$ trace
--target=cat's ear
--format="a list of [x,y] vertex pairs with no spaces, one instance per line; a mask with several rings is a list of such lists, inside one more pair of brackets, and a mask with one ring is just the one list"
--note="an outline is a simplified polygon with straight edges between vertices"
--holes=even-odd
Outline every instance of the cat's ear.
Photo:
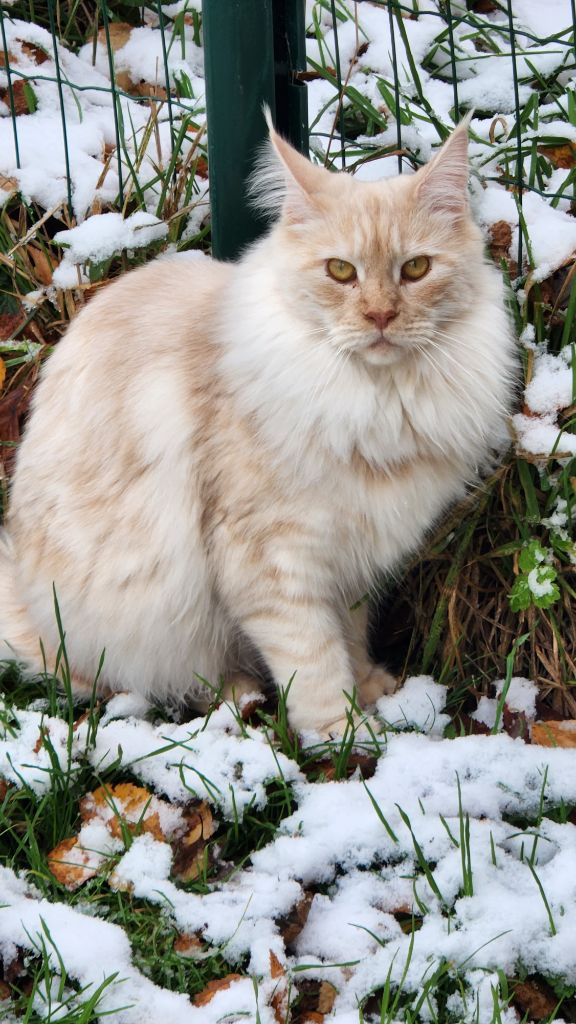
[[317,165],[313,164],[277,133],[273,126],[269,108],[264,106],[264,113],[269,131],[269,140],[257,163],[255,172],[249,186],[249,195],[252,203],[256,208],[269,215],[280,215],[289,222],[298,223],[308,219],[315,213],[315,197],[324,190],[329,172]]
[[468,151],[468,132],[472,114],[468,114],[458,125],[430,162],[416,174],[418,196],[420,201],[431,209],[458,218],[465,216],[468,211],[468,180],[469,174]]

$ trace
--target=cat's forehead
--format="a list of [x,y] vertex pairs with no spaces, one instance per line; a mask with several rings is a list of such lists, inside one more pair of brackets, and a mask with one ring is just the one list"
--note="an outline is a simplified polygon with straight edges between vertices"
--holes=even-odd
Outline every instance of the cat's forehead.
[[377,182],[364,182],[338,175],[338,187],[334,189],[326,208],[327,231],[329,244],[345,244],[348,251],[369,261],[373,258],[379,261],[386,255],[394,255],[420,243],[427,233],[425,219],[418,214],[415,182],[411,175],[401,176]]

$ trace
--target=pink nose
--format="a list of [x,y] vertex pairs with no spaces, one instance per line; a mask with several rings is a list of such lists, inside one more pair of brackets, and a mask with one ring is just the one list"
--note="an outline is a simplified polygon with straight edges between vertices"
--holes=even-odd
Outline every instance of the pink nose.
[[394,309],[390,308],[385,310],[369,311],[364,313],[365,318],[372,321],[380,330],[384,330],[392,320],[396,318],[398,312]]

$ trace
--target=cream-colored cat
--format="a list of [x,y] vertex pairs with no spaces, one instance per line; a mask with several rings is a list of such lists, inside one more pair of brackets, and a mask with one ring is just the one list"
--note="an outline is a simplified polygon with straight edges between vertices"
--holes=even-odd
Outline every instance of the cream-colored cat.
[[51,665],[59,645],[52,594],[55,585],[65,630],[68,657],[77,687],[90,686],[105,648],[101,685],[205,703],[210,694],[204,685],[266,668],[279,686],[291,684],[287,706],[293,727],[339,733],[346,723],[347,697],[356,685],[360,702],[370,702],[391,685],[391,676],[371,664],[353,634],[348,608],[374,581],[420,543],[426,530],[475,476],[491,444],[501,438],[511,390],[513,343],[504,309],[500,274],[484,261],[482,236],[468,213],[467,126],[458,128],[431,162],[416,174],[369,184],[313,166],[272,131],[269,156],[253,186],[257,202],[280,214],[270,231],[235,264],[188,258],[166,259],[127,275],[90,302],[52,354],[34,398],[32,414],[19,452],[0,564],[0,654],[41,667],[40,636]]

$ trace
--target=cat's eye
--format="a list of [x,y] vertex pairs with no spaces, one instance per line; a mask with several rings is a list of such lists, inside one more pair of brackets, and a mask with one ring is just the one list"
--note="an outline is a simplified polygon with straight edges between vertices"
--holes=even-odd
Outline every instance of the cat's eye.
[[357,273],[355,266],[349,262],[338,258],[333,258],[327,261],[326,268],[330,276],[335,280],[341,283],[348,283],[356,279]]
[[413,258],[404,263],[401,269],[401,275],[404,280],[411,281],[415,281],[420,279],[430,270],[431,260],[426,256],[422,255]]

